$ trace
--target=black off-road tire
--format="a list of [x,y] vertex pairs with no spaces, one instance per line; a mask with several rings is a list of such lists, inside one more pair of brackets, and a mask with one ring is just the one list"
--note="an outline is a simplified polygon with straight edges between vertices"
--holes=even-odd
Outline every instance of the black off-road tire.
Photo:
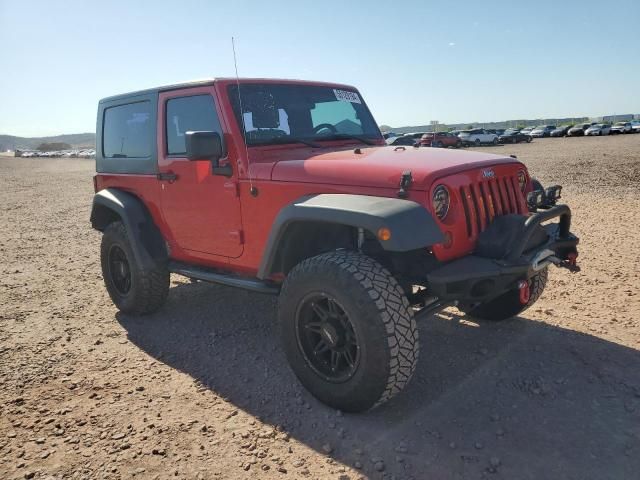
[[539,190],[543,190],[544,192],[544,188],[541,182],[534,178],[531,179],[532,186],[534,191]]
[[[418,332],[412,309],[401,287],[389,271],[372,258],[354,251],[338,250],[306,259],[291,270],[284,283],[279,297],[279,327],[284,350],[292,369],[305,388],[322,402],[332,407],[349,412],[362,412],[382,404],[398,393],[407,385],[416,367],[419,353]],[[299,331],[300,320],[305,303],[319,295],[336,302],[348,317],[357,338],[359,360],[346,380],[335,381],[319,372],[304,349]]]
[[520,301],[518,289],[513,289],[490,301],[470,308],[464,306],[460,306],[461,310],[471,317],[481,320],[500,321],[508,319],[521,313],[533,305],[541,296],[545,288],[548,278],[548,266],[529,279],[529,284],[530,294],[528,302],[523,305]]
[[[169,272],[166,266],[158,264],[152,269],[145,270],[136,262],[127,231],[122,222],[118,221],[112,223],[104,230],[101,245],[101,264],[104,282],[111,299],[118,309],[124,313],[139,315],[149,314],[158,310],[163,304],[168,294],[169,286]],[[114,251],[123,252],[128,263],[130,275],[130,287],[126,293],[122,293],[118,288],[110,267],[110,256]]]

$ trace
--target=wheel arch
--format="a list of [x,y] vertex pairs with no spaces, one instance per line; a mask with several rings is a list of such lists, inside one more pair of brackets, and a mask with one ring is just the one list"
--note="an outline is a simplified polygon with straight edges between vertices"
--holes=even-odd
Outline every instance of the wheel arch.
[[137,261],[143,268],[148,269],[152,268],[159,262],[165,263],[168,259],[168,251],[163,237],[142,200],[130,193],[115,188],[105,188],[94,195],[90,219],[93,228],[103,232],[113,221],[122,221],[131,239],[133,251]]
[[[306,258],[339,248],[352,248],[357,246],[359,228],[378,241],[382,250],[393,252],[405,252],[427,247],[444,240],[443,235],[430,213],[421,205],[412,201],[394,198],[344,194],[321,194],[302,197],[284,207],[275,218],[263,255],[257,276],[262,279],[278,272],[286,273],[295,265]],[[391,230],[391,238],[385,241],[377,239],[377,232],[383,227]]]

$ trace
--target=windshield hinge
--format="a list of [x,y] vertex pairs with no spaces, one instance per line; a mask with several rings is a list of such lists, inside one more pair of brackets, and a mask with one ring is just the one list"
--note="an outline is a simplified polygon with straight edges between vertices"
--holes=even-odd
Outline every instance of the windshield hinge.
[[413,181],[412,176],[412,171],[406,171],[402,173],[400,181],[400,188],[396,195],[400,198],[407,198],[408,194],[407,190],[411,185]]

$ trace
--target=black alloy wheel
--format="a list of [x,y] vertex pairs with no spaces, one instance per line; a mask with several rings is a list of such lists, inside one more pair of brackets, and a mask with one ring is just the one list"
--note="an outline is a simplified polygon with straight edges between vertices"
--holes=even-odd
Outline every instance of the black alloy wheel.
[[131,288],[131,271],[129,262],[123,249],[119,246],[114,244],[110,248],[108,256],[109,274],[114,287],[120,295],[127,296]]
[[360,349],[356,332],[352,323],[344,309],[337,300],[323,293],[312,293],[303,300],[298,308],[296,322],[296,334],[299,347],[309,367],[326,380],[330,382],[340,383],[346,381],[353,376],[358,367],[360,358]]
[[100,250],[100,260],[102,273],[106,288],[115,306],[122,312],[137,315],[143,315],[155,312],[161,307],[167,296],[169,288],[169,273],[165,262],[158,261],[154,262],[143,269],[137,260],[126,228],[122,222],[116,221],[109,224],[104,230]]
[[349,412],[363,412],[386,402],[406,386],[415,369],[419,352],[418,331],[412,309],[402,287],[389,271],[372,258],[355,251],[337,250],[303,260],[288,273],[280,293],[278,313],[280,334],[284,352],[293,371],[304,387],[319,400],[332,407]]

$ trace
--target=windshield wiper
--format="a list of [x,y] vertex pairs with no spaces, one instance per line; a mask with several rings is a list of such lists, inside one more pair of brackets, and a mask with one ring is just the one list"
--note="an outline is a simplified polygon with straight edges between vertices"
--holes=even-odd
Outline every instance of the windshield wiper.
[[375,142],[373,141],[357,135],[348,134],[344,133],[337,133],[329,136],[323,136],[320,140],[331,140],[350,139],[357,140],[367,145],[375,145]]
[[295,143],[299,143],[315,148],[321,148],[322,146],[316,143],[299,137],[291,136],[284,136],[282,137],[276,137],[268,140],[267,144],[274,144]]

